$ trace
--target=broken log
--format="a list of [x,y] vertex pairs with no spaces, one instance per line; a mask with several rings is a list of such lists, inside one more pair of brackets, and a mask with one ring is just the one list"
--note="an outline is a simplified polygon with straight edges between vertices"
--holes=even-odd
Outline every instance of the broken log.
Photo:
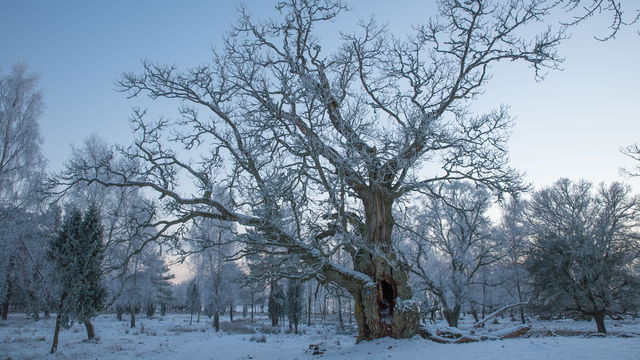
[[423,327],[420,335],[424,338],[438,343],[449,344],[454,344],[474,342],[489,340],[498,340],[523,336],[531,329],[531,325],[526,324],[499,330],[494,332],[478,333],[474,330],[466,331],[449,327],[441,328],[433,328]]

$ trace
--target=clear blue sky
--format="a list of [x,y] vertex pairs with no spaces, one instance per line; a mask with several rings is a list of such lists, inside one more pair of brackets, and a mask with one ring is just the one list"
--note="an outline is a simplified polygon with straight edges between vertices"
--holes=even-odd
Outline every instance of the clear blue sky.
[[[13,63],[23,61],[41,76],[41,85],[47,107],[41,122],[41,129],[45,139],[44,149],[51,169],[59,170],[69,152],[70,144],[79,144],[86,136],[95,133],[113,142],[127,143],[130,137],[127,119],[132,105],[150,105],[137,99],[127,100],[124,95],[114,91],[114,81],[125,71],[139,71],[141,58],[186,67],[208,61],[211,47],[219,47],[221,38],[235,18],[234,9],[238,1],[168,1],[164,0],[124,1],[54,1],[0,0],[0,67],[5,73]],[[510,144],[512,165],[528,173],[527,180],[538,186],[547,185],[560,177],[583,178],[596,182],[619,179],[618,168],[632,164],[617,150],[621,146],[640,141],[640,65],[640,37],[634,28],[619,34],[617,39],[604,43],[594,40],[592,36],[605,33],[609,18],[594,19],[574,30],[574,36],[561,47],[561,55],[566,58],[563,71],[550,73],[543,83],[535,83],[531,70],[521,64],[505,64],[495,68],[495,76],[475,107],[480,111],[508,103],[517,119]],[[349,31],[355,22],[372,14],[398,32],[407,32],[411,24],[423,23],[433,12],[433,3],[424,0],[390,1],[353,1],[354,11],[335,23],[336,28]],[[262,16],[271,12],[272,1],[246,1],[251,12]],[[176,104],[154,104],[152,114],[176,115]],[[640,181],[630,182],[640,191]]]

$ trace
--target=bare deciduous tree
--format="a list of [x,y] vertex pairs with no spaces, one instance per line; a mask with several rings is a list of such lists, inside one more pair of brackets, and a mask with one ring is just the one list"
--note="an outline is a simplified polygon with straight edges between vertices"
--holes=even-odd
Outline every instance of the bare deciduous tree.
[[636,162],[636,163],[633,169],[622,169],[623,173],[629,176],[637,177],[640,176],[640,144],[637,143],[630,145],[621,149],[622,153],[624,154]]
[[477,189],[465,183],[447,185],[443,190],[444,200],[438,198],[425,202],[422,209],[414,208],[413,222],[401,226],[409,243],[405,255],[413,266],[412,271],[419,279],[424,288],[438,298],[443,307],[443,314],[450,326],[457,327],[462,306],[468,301],[471,288],[477,281],[482,269],[498,261],[502,255],[492,233],[491,223],[486,213],[490,205],[490,194],[482,189]]
[[[256,249],[298,260],[322,282],[336,284],[353,294],[360,340],[385,336],[410,337],[417,333],[419,315],[408,281],[408,266],[397,257],[392,242],[394,203],[414,192],[438,197],[441,183],[462,178],[499,191],[516,191],[522,188],[517,172],[508,167],[505,145],[510,118],[505,107],[477,117],[467,112],[469,102],[480,93],[489,78],[491,65],[500,61],[522,61],[532,66],[539,78],[559,64],[555,49],[564,36],[549,29],[535,36],[522,37],[523,27],[543,20],[549,9],[541,0],[519,0],[507,2],[439,0],[439,16],[405,39],[394,38],[385,28],[373,22],[363,23],[358,34],[342,34],[342,43],[334,52],[316,36],[313,30],[347,10],[341,2],[313,0],[278,2],[279,19],[258,23],[242,8],[240,19],[227,38],[222,52],[215,52],[211,63],[180,72],[174,67],[145,62],[143,74],[125,74],[119,83],[120,90],[133,97],[145,94],[153,98],[178,99],[182,119],[175,121],[146,122],[143,109],[134,112],[132,124],[139,137],[131,147],[117,149],[118,163],[110,155],[99,162],[73,163],[53,184],[69,186],[82,182],[96,182],[107,186],[140,187],[159,193],[167,215],[157,220],[158,239],[184,233],[194,218],[203,217],[238,223],[249,231],[239,238]],[[348,254],[354,267],[347,268],[330,261],[338,250]],[[232,201],[222,201],[216,197],[215,188],[225,188]],[[186,151],[200,158],[196,161],[184,161]],[[192,179],[193,186],[182,187],[184,178]],[[108,178],[95,176],[106,170]]]
[[616,182],[608,186],[601,185],[594,195],[591,183],[583,181],[575,183],[563,178],[552,186],[541,190],[535,194],[530,204],[529,215],[533,246],[528,255],[527,264],[532,277],[535,301],[539,305],[555,311],[573,311],[592,316],[596,322],[598,332],[606,333],[604,320],[606,315],[616,318],[637,307],[640,291],[640,280],[632,270],[638,259],[638,225],[640,221],[640,198],[630,195],[630,188]]
[[[529,230],[526,224],[525,212],[527,204],[523,199],[512,198],[503,204],[502,209],[502,218],[499,225],[499,233],[505,249],[505,255],[500,264],[500,275],[504,280],[506,293],[514,302],[525,303],[529,301],[530,293],[529,277],[524,265],[529,247]],[[526,323],[524,308],[522,306],[519,308],[522,325]]]
[[573,18],[564,23],[569,26],[574,26],[598,14],[604,13],[610,16],[609,34],[595,38],[602,41],[610,40],[615,37],[622,28],[637,23],[640,18],[640,8],[631,8],[631,15],[625,11],[629,9],[630,3],[618,0],[560,0],[554,5],[563,7],[567,13],[572,14]]
[[41,181],[45,162],[40,148],[42,141],[39,130],[38,118],[42,115],[44,107],[42,96],[37,86],[38,80],[36,76],[28,73],[26,65],[18,64],[13,67],[11,73],[4,75],[0,74],[0,215],[4,212],[24,204],[31,196],[36,185]]

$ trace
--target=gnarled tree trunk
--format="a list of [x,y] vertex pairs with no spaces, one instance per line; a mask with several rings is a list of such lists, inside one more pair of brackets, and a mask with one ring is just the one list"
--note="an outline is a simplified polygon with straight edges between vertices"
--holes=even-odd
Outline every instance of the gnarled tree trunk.
[[461,309],[461,305],[460,304],[456,304],[453,308],[446,308],[443,310],[443,314],[447,322],[450,327],[457,327],[458,325],[460,314]]
[[606,329],[604,320],[605,318],[606,312],[604,310],[593,312],[593,316],[597,326],[597,332],[600,333],[605,333],[606,335]]
[[393,198],[382,191],[371,193],[368,197],[363,199],[365,210],[365,227],[363,236],[365,244],[369,245],[368,249],[361,248],[354,258],[354,269],[371,277],[373,281],[352,292],[355,302],[355,316],[359,329],[358,340],[368,340],[388,336],[396,338],[407,338],[412,337],[418,333],[419,323],[419,305],[412,300],[412,293],[408,283],[408,278],[406,268],[402,262],[397,260],[393,249],[391,236],[394,222],[392,212]]

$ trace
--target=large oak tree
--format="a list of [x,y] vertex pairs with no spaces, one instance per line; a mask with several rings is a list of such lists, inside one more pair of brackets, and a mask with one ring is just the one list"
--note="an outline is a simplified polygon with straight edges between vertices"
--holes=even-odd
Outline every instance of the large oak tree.
[[[275,275],[286,276],[294,263],[297,277],[302,273],[346,289],[354,297],[360,340],[386,336],[411,337],[418,332],[418,312],[408,281],[408,266],[397,257],[392,241],[394,205],[414,194],[438,197],[442,183],[463,179],[500,191],[516,191],[522,188],[518,173],[508,167],[505,145],[510,118],[505,107],[480,115],[470,114],[468,102],[483,91],[493,64],[504,60],[528,63],[539,77],[559,65],[556,48],[563,36],[546,28],[534,36],[528,26],[542,21],[549,9],[545,0],[476,1],[438,0],[438,16],[417,28],[412,35],[401,39],[373,21],[363,23],[355,34],[340,34],[339,45],[319,39],[315,30],[347,10],[343,3],[329,0],[290,0],[277,3],[278,19],[257,21],[241,8],[238,22],[225,39],[224,48],[214,53],[210,63],[185,70],[144,61],[142,74],[126,73],[119,82],[119,89],[133,97],[144,95],[178,101],[181,119],[146,122],[144,110],[135,111],[131,122],[138,136],[133,146],[117,148],[105,158],[72,162],[56,182],[69,187],[80,182],[96,182],[109,186],[138,187],[157,192],[166,211],[153,226],[158,229],[157,240],[182,234],[196,217],[206,217],[239,224],[244,231],[240,235],[245,255],[265,251],[270,259],[280,258]],[[338,251],[350,258],[349,268],[331,260]],[[221,187],[229,195],[222,199],[218,196]]]

